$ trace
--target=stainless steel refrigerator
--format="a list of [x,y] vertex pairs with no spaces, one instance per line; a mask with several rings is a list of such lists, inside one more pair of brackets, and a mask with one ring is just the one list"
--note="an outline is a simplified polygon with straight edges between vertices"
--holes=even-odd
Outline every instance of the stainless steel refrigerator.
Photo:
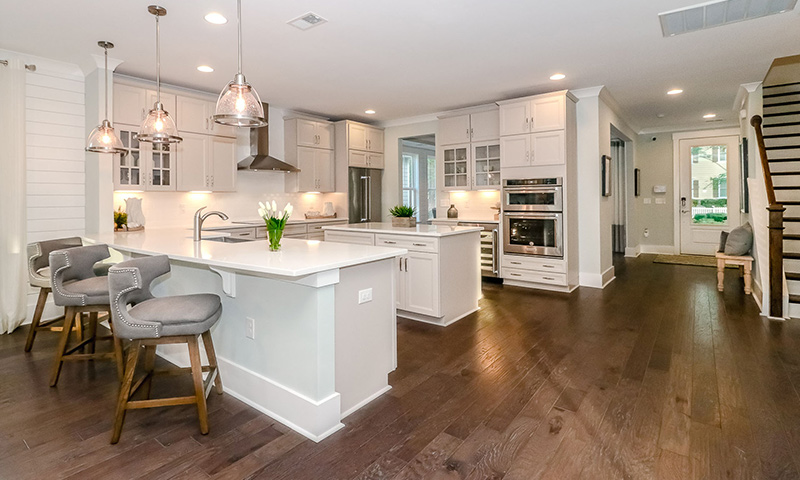
[[381,195],[382,170],[377,169],[357,168],[349,167],[349,223],[376,222],[382,222]]

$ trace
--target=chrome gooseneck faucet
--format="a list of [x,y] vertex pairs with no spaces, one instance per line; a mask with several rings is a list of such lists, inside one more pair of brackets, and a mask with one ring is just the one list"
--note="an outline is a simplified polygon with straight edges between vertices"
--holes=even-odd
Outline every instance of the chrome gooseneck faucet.
[[229,218],[225,213],[218,211],[211,211],[204,214],[200,213],[207,207],[204,206],[197,210],[194,215],[193,241],[198,242],[202,240],[201,236],[202,226],[207,217],[214,215],[219,216],[223,220],[228,220]]

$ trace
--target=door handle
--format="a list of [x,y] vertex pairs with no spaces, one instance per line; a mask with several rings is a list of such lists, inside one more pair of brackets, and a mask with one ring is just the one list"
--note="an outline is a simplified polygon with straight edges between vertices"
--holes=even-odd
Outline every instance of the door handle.
[[405,260],[405,272],[408,272],[408,257],[406,257]]
[[685,197],[681,197],[680,203],[681,201],[681,213],[689,213],[690,209],[686,209],[687,202],[687,198]]

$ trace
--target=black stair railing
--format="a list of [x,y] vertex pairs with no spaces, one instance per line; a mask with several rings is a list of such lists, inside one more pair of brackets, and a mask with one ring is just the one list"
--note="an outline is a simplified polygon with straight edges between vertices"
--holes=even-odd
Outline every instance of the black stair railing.
[[776,318],[783,318],[783,260],[784,256],[783,249],[783,219],[785,208],[782,204],[777,202],[765,144],[762,129],[762,116],[754,115],[750,123],[754,128],[763,171],[768,202],[769,221],[768,219],[769,239],[769,316]]

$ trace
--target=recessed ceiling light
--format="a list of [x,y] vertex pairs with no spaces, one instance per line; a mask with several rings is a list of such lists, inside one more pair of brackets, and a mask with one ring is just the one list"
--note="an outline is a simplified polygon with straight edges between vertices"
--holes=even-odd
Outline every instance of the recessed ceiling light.
[[716,114],[712,113],[710,113],[703,115],[704,120],[705,119],[711,119],[716,117]]
[[565,78],[566,76],[566,75],[559,73],[557,73],[549,77],[552,80],[561,80]]
[[675,95],[683,93],[683,89],[679,89],[675,88],[677,89],[672,89],[667,92],[668,95]]
[[204,17],[207,22],[217,25],[221,25],[227,23],[227,18],[221,14],[216,12],[211,12]]
[[211,67],[207,65],[202,65],[197,67],[197,70],[204,73],[210,73],[214,71],[215,70]]
[[376,111],[371,109],[367,109],[369,110],[365,110],[365,114],[372,115],[376,113]]
[[287,22],[289,24],[299,29],[304,30],[310,29],[310,28],[321,25],[327,22],[327,20],[319,15],[312,12],[308,12],[298,17]]

